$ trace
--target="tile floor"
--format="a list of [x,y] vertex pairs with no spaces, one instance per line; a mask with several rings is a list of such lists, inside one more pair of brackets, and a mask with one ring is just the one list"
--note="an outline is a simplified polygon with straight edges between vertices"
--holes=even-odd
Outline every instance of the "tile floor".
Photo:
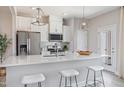
[[[107,71],[103,71],[104,79],[105,83],[105,87],[124,87],[124,80],[122,79],[121,79],[112,73]],[[78,85],[80,86],[78,87],[84,87],[85,86],[85,82],[82,83],[81,81]],[[100,84],[97,84],[98,87],[104,87]],[[0,87],[3,87],[1,84]],[[87,86],[90,87],[92,86]],[[75,84],[74,85],[75,87]]]
[[124,80],[119,78],[119,77],[110,72],[104,71],[104,78],[106,87],[124,87]]
[[[119,78],[119,77],[110,72],[106,71],[103,72],[104,77],[105,87],[124,87],[124,80]],[[101,84],[97,84],[98,87],[102,87],[102,85]],[[78,85],[81,86],[81,84]],[[90,87],[89,85],[88,87]]]

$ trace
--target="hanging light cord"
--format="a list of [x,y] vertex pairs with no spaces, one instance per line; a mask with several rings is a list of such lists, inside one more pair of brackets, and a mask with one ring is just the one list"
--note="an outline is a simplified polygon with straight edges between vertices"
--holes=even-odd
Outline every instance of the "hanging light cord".
[[85,6],[83,6],[83,16],[81,25],[82,27],[80,28],[84,29],[86,26],[87,25],[85,21],[86,21],[85,18],[85,13],[84,15],[85,10]]
[[40,8],[37,8],[38,12],[38,19],[40,19]]
[[85,7],[83,5],[83,20],[84,18],[84,9]]

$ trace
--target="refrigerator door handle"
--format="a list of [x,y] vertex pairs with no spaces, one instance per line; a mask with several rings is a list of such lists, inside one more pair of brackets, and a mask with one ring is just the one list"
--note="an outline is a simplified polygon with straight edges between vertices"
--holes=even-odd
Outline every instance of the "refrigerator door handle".
[[30,41],[30,37],[28,40],[28,49],[30,55],[30,43],[31,45]]
[[27,38],[27,55],[29,55],[29,40]]

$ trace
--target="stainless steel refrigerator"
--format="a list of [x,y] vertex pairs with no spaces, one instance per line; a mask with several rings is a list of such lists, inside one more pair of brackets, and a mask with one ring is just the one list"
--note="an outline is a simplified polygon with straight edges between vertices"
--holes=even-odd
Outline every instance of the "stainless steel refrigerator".
[[17,31],[17,45],[16,43],[17,47],[17,55],[39,55],[41,52],[40,43],[41,37],[40,32],[31,32],[21,31]]

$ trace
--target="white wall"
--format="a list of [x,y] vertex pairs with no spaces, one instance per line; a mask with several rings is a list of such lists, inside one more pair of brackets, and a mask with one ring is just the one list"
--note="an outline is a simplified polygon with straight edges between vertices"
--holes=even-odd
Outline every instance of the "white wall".
[[[98,41],[97,32],[97,28],[100,27],[110,25],[116,24],[117,25],[116,40],[116,44],[117,42],[116,46],[117,44],[116,49],[117,53],[116,51],[117,54],[116,55],[118,56],[118,51],[117,51],[119,47],[118,44],[119,40],[119,36],[120,24],[120,8],[117,9],[112,11],[105,14],[101,15],[89,20],[88,25],[89,30],[88,33],[88,46],[89,50],[93,51],[94,52],[99,52],[97,51],[98,49]],[[119,70],[118,63],[118,58],[116,60],[116,66],[117,66],[115,74],[119,75],[118,74],[118,68]]]
[[97,28],[103,26],[112,25],[113,24],[117,24],[117,42],[118,40],[118,36],[119,26],[120,22],[119,24],[120,18],[120,8],[117,9],[102,15],[96,17],[89,20],[88,23],[88,48],[93,51],[96,52],[97,52],[98,48],[98,43],[97,40],[98,42],[97,33]]
[[[7,37],[10,39],[12,39],[12,17],[11,12],[9,8],[10,7],[4,6],[0,6],[0,33],[5,34],[7,34]],[[8,48],[6,54],[7,57],[11,55],[12,55],[12,43]]]
[[72,51],[73,53],[74,49],[74,30],[75,32],[74,27],[74,18],[68,18],[70,19],[65,19],[63,23],[65,25],[70,26],[70,31],[71,37],[70,48],[69,46],[70,51]]
[[[102,27],[104,26],[116,24],[117,26],[117,31],[116,38],[117,36],[116,42],[117,42],[116,46],[117,44],[116,48],[117,48],[116,50],[118,50],[118,44],[119,40],[118,37],[119,39],[119,33],[118,33],[120,29],[120,8],[113,10],[101,15],[100,15],[88,20],[88,42],[86,43],[88,43],[87,47],[88,45],[88,50],[90,50],[94,52],[98,52],[98,42],[97,31],[98,27]],[[72,18],[68,20],[67,19],[65,24],[68,25],[68,24],[71,25],[72,30],[73,34],[73,39],[71,45],[73,46],[71,46],[74,52],[75,51],[79,48],[79,46],[78,48],[77,43],[81,44],[79,43],[81,42],[77,42],[79,39],[78,37],[77,39],[77,32],[79,29],[80,23],[80,19],[78,18]],[[118,51],[117,54],[118,56]],[[117,70],[119,69],[118,67]],[[82,39],[81,37],[80,40],[81,39]]]
[[[69,18],[71,19],[66,19],[64,22],[65,25],[69,25],[71,27],[71,31],[70,34],[72,34],[72,41],[70,45],[71,50],[75,51],[80,50],[87,50],[87,40],[83,40],[87,38],[88,37],[83,35],[84,33],[86,35],[86,32],[82,32],[84,31],[80,29],[80,27],[81,19],[79,18]],[[82,34],[82,35],[78,35],[81,34]]]

